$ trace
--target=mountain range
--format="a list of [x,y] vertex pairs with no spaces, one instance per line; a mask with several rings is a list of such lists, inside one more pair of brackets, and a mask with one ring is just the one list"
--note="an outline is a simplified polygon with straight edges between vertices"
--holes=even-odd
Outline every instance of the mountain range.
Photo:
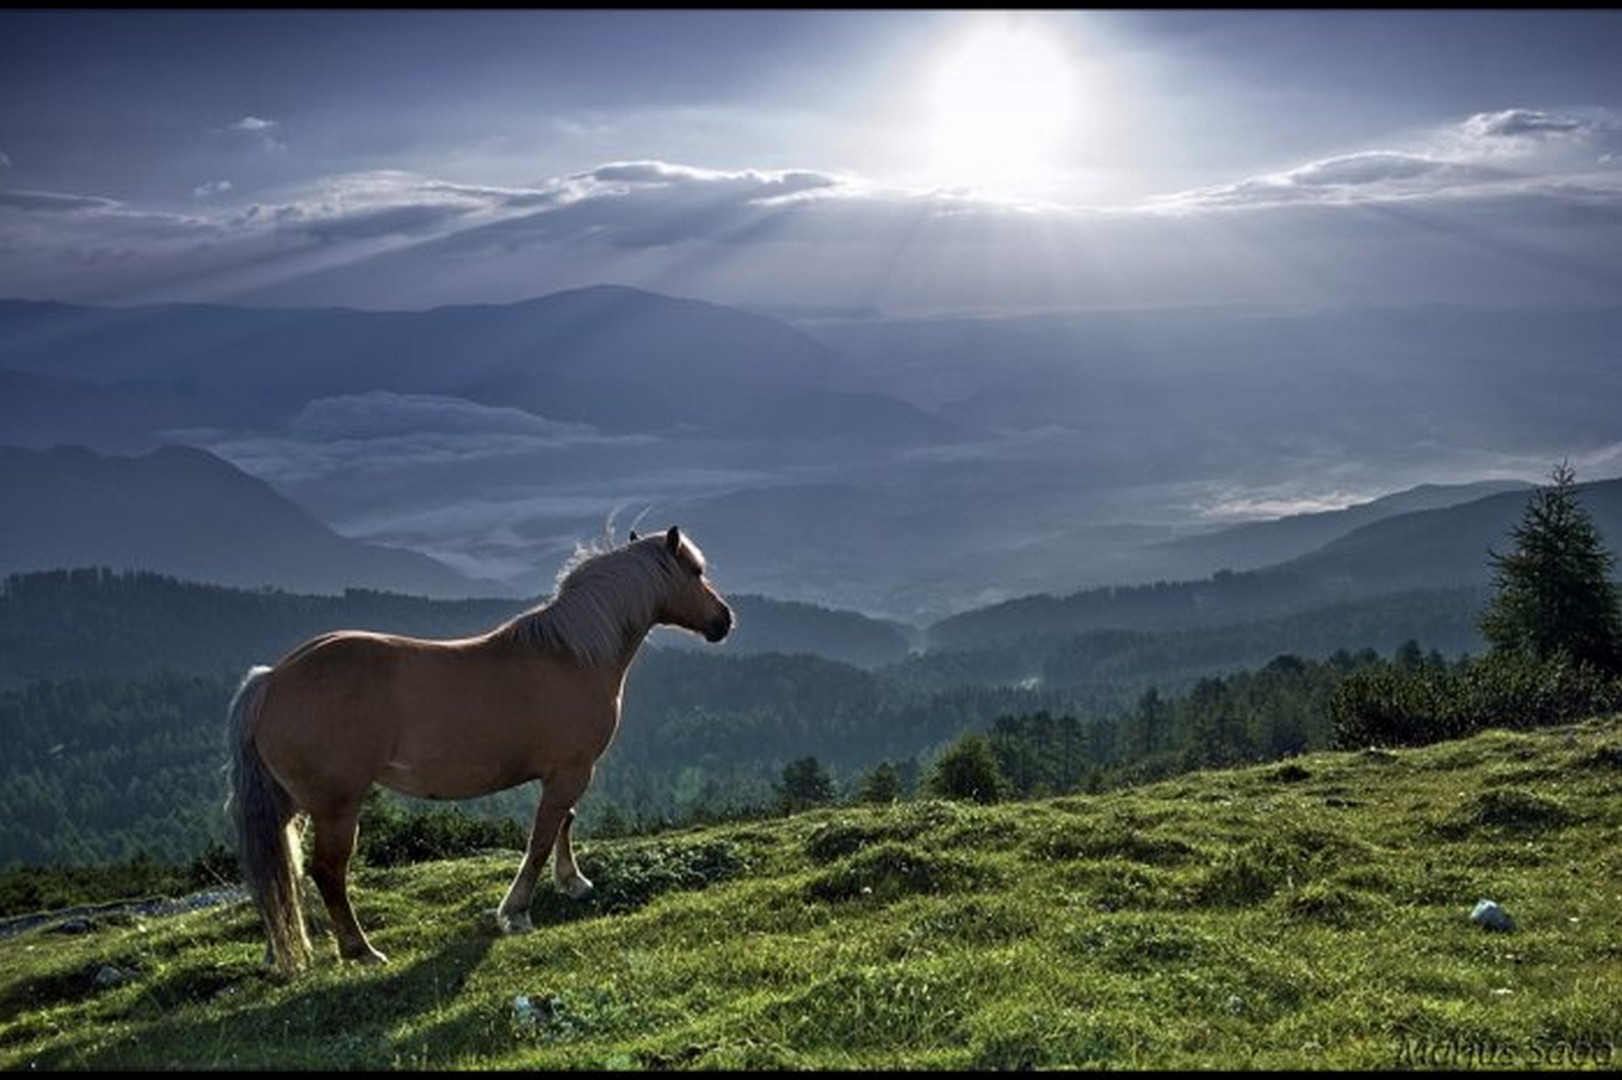
[[[245,582],[253,572],[299,589],[377,583],[423,595],[542,596],[578,542],[679,523],[699,540],[726,589],[919,627],[1010,600],[1257,570],[1306,555],[1377,519],[1521,489],[1579,450],[1600,469],[1622,437],[1616,428],[1622,309],[1546,314],[1432,308],[1375,312],[1158,310],[966,319],[811,318],[798,322],[606,284],[509,304],[411,311],[170,305],[115,308],[0,300],[0,444],[37,453],[140,460],[178,445],[205,452],[264,484],[252,505],[192,506],[205,481],[150,488],[145,508],[119,503],[128,552],[81,505],[65,458],[6,467],[64,472],[25,482],[37,521],[8,523],[0,562],[14,569],[67,558],[152,566],[203,580]],[[229,569],[237,539],[191,515],[255,520],[269,491],[305,515],[301,538]],[[332,556],[333,573],[300,578],[276,560],[340,541],[371,545],[363,558]],[[136,544],[147,517],[191,538]]]
[[[1261,618],[1404,591],[1485,585],[1491,580],[1490,550],[1502,551],[1525,506],[1529,487],[1491,483],[1416,489],[1336,512],[1298,515],[1225,529],[1178,543],[1239,567],[1272,558],[1273,562],[1249,569],[1226,569],[1197,580],[1034,595],[988,604],[919,627],[755,594],[735,594],[745,651],[807,651],[858,664],[893,662],[912,648],[962,648],[1031,635],[1073,633],[1102,628],[1162,629]],[[0,518],[0,574],[90,566],[147,570],[203,583],[326,594],[361,588],[419,596],[521,599],[498,582],[474,579],[421,554],[342,537],[261,481],[202,449],[170,445],[136,456],[102,455],[78,446],[39,451],[0,447],[0,505],[28,509]],[[1622,536],[1622,479],[1583,484],[1582,497],[1603,535]]]

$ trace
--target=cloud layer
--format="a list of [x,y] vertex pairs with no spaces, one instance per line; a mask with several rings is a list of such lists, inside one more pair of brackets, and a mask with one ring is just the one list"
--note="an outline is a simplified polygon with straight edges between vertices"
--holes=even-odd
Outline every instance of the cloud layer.
[[[1599,302],[1618,284],[1622,187],[1619,127],[1608,113],[1569,115],[1519,108],[1471,115],[1393,148],[1359,150],[1304,162],[1282,171],[1108,208],[994,201],[963,192],[883,188],[857,177],[812,170],[716,170],[653,160],[617,162],[529,185],[503,187],[454,182],[397,169],[350,173],[299,185],[281,197],[231,205],[235,185],[226,177],[201,182],[187,211],[131,205],[90,192],[0,190],[0,294],[65,299],[203,299],[394,306],[515,299],[598,280],[635,284],[722,302],[765,305],[874,303],[896,310],[1010,309],[1253,299],[1309,301],[1336,294],[1349,303],[1410,299],[1503,301],[1507,296]],[[1382,289],[1378,274],[1406,261],[1424,270]],[[276,130],[272,121],[248,116],[232,127],[254,136]]]

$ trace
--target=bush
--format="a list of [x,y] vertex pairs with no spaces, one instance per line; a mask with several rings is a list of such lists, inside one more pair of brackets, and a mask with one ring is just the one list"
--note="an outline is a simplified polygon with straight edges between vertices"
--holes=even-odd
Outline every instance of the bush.
[[526,832],[512,819],[489,820],[476,818],[453,806],[438,806],[425,810],[408,810],[375,788],[363,809],[359,831],[358,852],[363,861],[372,866],[393,866],[470,855],[494,848],[523,850],[528,842]]
[[979,733],[971,732],[962,736],[947,749],[936,762],[926,781],[927,792],[942,798],[991,804],[1008,797],[1010,787],[986,738]]
[[1622,682],[1561,654],[1542,662],[1524,653],[1494,653],[1461,661],[1452,668],[1405,669],[1386,664],[1349,675],[1334,691],[1330,705],[1336,747],[1346,749],[1373,746],[1417,746],[1466,736],[1487,728],[1525,729],[1569,722],[1622,708]]

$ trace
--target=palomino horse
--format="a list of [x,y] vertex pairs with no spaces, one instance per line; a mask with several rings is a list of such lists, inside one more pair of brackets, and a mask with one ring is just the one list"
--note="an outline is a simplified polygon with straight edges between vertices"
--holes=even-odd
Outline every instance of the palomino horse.
[[552,852],[556,886],[569,895],[583,898],[593,887],[575,866],[570,837],[574,809],[617,730],[626,673],[653,625],[675,625],[718,643],[734,625],[730,607],[708,582],[702,552],[674,526],[663,534],[631,539],[618,549],[583,551],[561,571],[553,599],[480,636],[444,641],[352,630],[325,633],[301,644],[272,667],[256,666],[249,671],[229,707],[231,803],[243,873],[267,933],[266,963],[289,974],[306,964],[311,950],[299,897],[301,817],[313,824],[311,871],[333,926],[341,956],[372,964],[387,962],[360,928],[348,896],[347,877],[361,806],[374,782],[414,797],[468,799],[539,778],[542,789],[525,855],[495,915],[503,933],[530,929],[529,908],[539,873]]

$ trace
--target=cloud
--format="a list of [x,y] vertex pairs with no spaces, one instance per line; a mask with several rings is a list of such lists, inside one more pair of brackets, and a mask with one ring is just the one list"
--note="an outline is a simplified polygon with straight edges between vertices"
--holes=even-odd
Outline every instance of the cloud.
[[747,234],[771,216],[790,213],[798,201],[814,195],[834,196],[846,193],[848,184],[830,175],[801,170],[773,172],[751,170],[722,172],[653,161],[611,163],[549,183],[536,193],[537,209],[529,215],[501,222],[482,236],[468,239],[504,245],[552,241],[581,241],[623,248],[660,247],[695,239],[726,241]]
[[1437,153],[1458,159],[1508,163],[1521,170],[1534,173],[1553,174],[1610,162],[1622,147],[1622,123],[1608,110],[1586,110],[1580,115],[1567,115],[1523,108],[1473,114],[1454,127],[1440,131],[1432,143]]
[[[768,306],[860,303],[900,312],[1219,302],[1242,300],[1385,302],[1401,298],[1476,299],[1486,252],[1497,301],[1560,291],[1559,278],[1583,277],[1593,293],[1617,285],[1616,227],[1622,223],[1622,169],[1606,166],[1602,152],[1617,141],[1618,127],[1608,112],[1484,111],[1412,136],[1406,145],[1331,155],[1261,175],[1114,208],[1012,204],[952,191],[877,187],[857,177],[807,169],[709,169],[659,160],[620,160],[526,185],[467,184],[401,170],[375,170],[324,177],[243,206],[224,180],[198,186],[198,213],[156,213],[90,194],[0,191],[0,294],[72,299],[131,292],[143,300],[251,298],[251,302],[408,306],[512,300],[586,284],[616,282],[726,303]],[[275,130],[275,122],[246,116],[235,125],[249,135]]]
[[1497,112],[1473,114],[1461,124],[1461,130],[1470,137],[1480,139],[1541,139],[1551,137],[1565,137],[1584,134],[1592,130],[1592,125],[1576,119],[1556,116],[1542,111],[1526,109],[1510,109]]
[[1514,174],[1487,166],[1393,151],[1368,151],[1317,160],[1283,172],[1178,194],[1154,201],[1157,208],[1181,212],[1235,206],[1262,206],[1286,203],[1336,203],[1430,196],[1474,190],[1514,178]]
[[222,223],[206,217],[137,209],[119,200],[90,195],[22,190],[0,190],[0,250],[8,251],[10,275],[0,270],[0,289],[14,289],[13,295],[28,295],[27,284],[32,274],[54,266],[93,271],[98,266],[116,264],[130,267],[227,238],[232,230]]
[[0,190],[0,209],[9,209],[30,213],[53,214],[70,214],[116,212],[122,208],[122,204],[114,200],[101,197],[45,192],[14,190]]
[[345,535],[427,551],[470,572],[521,581],[566,554],[584,526],[599,525],[616,511],[689,497],[704,497],[764,482],[766,471],[698,460],[667,440],[650,435],[606,435],[590,425],[561,422],[512,408],[484,405],[454,397],[377,391],[312,400],[278,433],[193,429],[164,432],[165,439],[203,447],[280,489]]
[[287,152],[288,146],[277,136],[281,126],[277,121],[252,115],[246,115],[226,126],[223,130],[230,137],[245,136],[254,145],[265,151],[279,154]]
[[[1586,117],[1565,116],[1523,107],[1481,113],[1421,135],[1415,148],[1368,150],[1323,158],[1279,172],[1163,197],[1151,202],[1156,209],[1183,212],[1225,208],[1307,203],[1333,204],[1420,199],[1501,199],[1536,193],[1552,199],[1579,192],[1571,180],[1584,169],[1605,161],[1609,150],[1622,144],[1617,123],[1603,110]],[[1602,177],[1578,197],[1586,199],[1599,192],[1613,198],[1617,185]]]
[[1368,491],[1349,492],[1339,491],[1292,494],[1226,494],[1213,502],[1195,506],[1195,513],[1201,519],[1225,523],[1255,520],[1267,520],[1296,515],[1321,513],[1342,510],[1378,497],[1379,489]]
[[325,243],[386,237],[421,237],[443,232],[465,218],[481,219],[551,201],[552,196],[544,192],[451,184],[400,171],[386,170],[332,177],[308,192],[282,204],[260,208],[255,216],[272,222],[281,232],[304,235]]
[[644,436],[606,436],[590,425],[557,421],[514,408],[489,406],[454,397],[372,391],[310,400],[289,420],[285,432],[274,435],[237,433],[214,430],[186,430],[167,433],[170,438],[205,446],[276,482],[298,485],[338,476],[400,477],[422,468],[484,468],[493,464],[582,448],[635,447],[647,442]]
[[552,420],[517,408],[488,406],[453,397],[373,391],[365,393],[324,398],[307,403],[290,422],[290,436],[304,440],[368,439],[387,436],[441,434],[520,435],[529,437],[534,443],[558,445],[583,442],[603,438],[591,425]]

